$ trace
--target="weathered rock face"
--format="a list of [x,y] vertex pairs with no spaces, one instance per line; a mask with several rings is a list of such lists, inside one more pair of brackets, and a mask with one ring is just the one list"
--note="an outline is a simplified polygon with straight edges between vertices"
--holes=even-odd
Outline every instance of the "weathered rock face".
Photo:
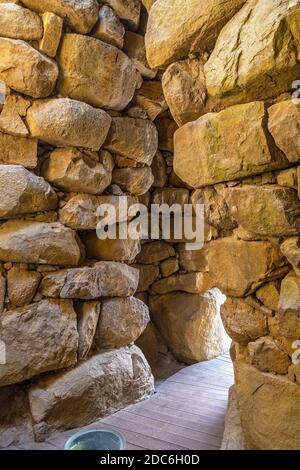
[[156,294],[165,294],[171,292],[177,291],[181,291],[193,294],[202,293],[206,292],[211,286],[211,281],[208,275],[204,273],[198,272],[199,273],[177,274],[168,277],[164,279],[159,280],[153,283],[151,287],[152,291]]
[[299,438],[300,434],[299,424],[300,422],[299,410],[300,396],[300,390],[298,385],[288,380],[288,378],[272,374],[262,372],[240,360],[235,365],[235,372],[242,426],[246,441],[247,447],[251,449],[268,450],[295,450],[299,448],[300,444]]
[[274,185],[259,186],[253,185],[245,185],[240,188],[233,188],[228,191],[228,199],[227,203],[231,210],[233,217],[242,229],[257,235],[264,236],[287,236],[299,233],[300,229],[300,208],[299,199],[295,190]]
[[300,108],[291,101],[293,100],[288,100],[271,106],[268,111],[269,115],[269,119],[268,128],[275,140],[277,146],[283,151],[290,162],[293,163],[299,161],[300,157],[300,140],[299,136],[300,120]]
[[87,154],[73,148],[67,148],[65,149],[57,149],[52,152],[49,157],[44,163],[42,167],[42,174],[45,179],[58,188],[66,192],[81,192],[91,194],[100,194],[110,185],[112,177],[110,162],[112,158],[107,151],[107,160],[102,163],[92,158]]
[[209,246],[209,271],[212,281],[214,287],[218,287],[223,293],[230,296],[241,297],[254,291],[267,280],[277,279],[282,273],[280,269],[284,263],[278,247],[269,242],[260,241],[248,242],[234,239],[230,237],[211,242]]
[[60,93],[64,96],[68,96],[74,99],[86,102],[94,106],[117,110],[123,110],[132,98],[135,90],[136,78],[134,65],[126,55],[116,47],[106,44],[98,39],[76,34],[65,34],[63,38],[59,54],[58,60],[61,70],[61,75],[59,89]]
[[63,25],[63,19],[59,16],[53,13],[49,12],[45,12],[42,16],[43,26],[43,36],[39,43],[39,47],[40,51],[52,58],[56,56],[62,33]]
[[8,297],[11,305],[15,307],[21,307],[31,303],[37,291],[41,278],[40,273],[34,271],[30,271],[23,269],[19,269],[14,267],[8,272],[7,277],[7,285]]
[[43,25],[39,15],[16,4],[7,2],[7,3],[0,4],[0,34],[5,37],[14,39],[31,40],[36,40],[41,39],[43,32]]
[[296,269],[300,268],[300,238],[298,237],[291,237],[286,240],[281,244],[280,249],[281,251],[288,260],[291,265]]
[[107,3],[112,7],[119,17],[129,28],[129,29],[136,30],[139,24],[140,14],[140,8],[141,6],[139,0],[107,0]]
[[0,163],[3,164],[12,164],[10,165],[18,164],[22,165],[26,168],[35,168],[37,164],[37,139],[29,139],[22,137],[17,137],[7,134],[0,132]]
[[299,64],[298,60],[299,40],[298,31],[295,26],[299,17],[299,9],[289,14],[297,3],[289,0],[276,0],[271,3],[258,0],[250,0],[245,5],[223,29],[219,37],[215,48],[205,66],[205,71],[208,91],[211,95],[221,97],[232,103],[245,102],[257,99],[264,99],[275,96],[290,89],[292,82],[299,77]]
[[118,298],[104,300],[102,304],[101,313],[96,335],[96,344],[99,349],[116,348],[130,345],[132,343],[142,334],[150,320],[148,307],[141,301],[133,297],[127,297],[129,298],[117,299]]
[[115,169],[112,176],[112,182],[116,184],[123,190],[127,192],[137,196],[145,194],[149,190],[152,185],[154,178],[150,167],[145,167],[141,168],[127,168]]
[[174,293],[151,297],[149,301],[150,309],[154,321],[167,344],[170,348],[177,359],[190,363],[211,359],[223,353],[227,348],[227,343],[222,324],[219,311],[220,305],[223,301],[223,297],[218,290],[213,290],[201,295],[176,292]]
[[151,264],[156,262],[161,261],[175,255],[175,249],[170,245],[161,241],[156,241],[142,245],[141,253],[137,256],[136,261],[142,264]]
[[283,375],[287,374],[289,367],[291,363],[288,355],[279,345],[273,338],[269,337],[261,337],[257,341],[249,343],[247,348],[250,359],[252,364],[258,369],[263,372],[270,372]]
[[49,300],[44,300],[37,303],[1,314],[0,327],[1,340],[5,342],[6,346],[7,363],[1,366],[0,379],[1,386],[15,383],[26,380],[40,373],[70,366],[75,364],[77,360],[78,335],[76,325],[76,316],[71,301]]
[[51,430],[58,429],[68,429],[84,425],[114,412],[128,404],[142,400],[152,394],[154,389],[151,371],[142,353],[136,346],[129,348],[123,348],[113,351],[103,352],[82,363],[76,368],[67,372],[59,373],[48,378],[42,379],[30,389],[29,396],[31,411],[34,420],[36,438],[41,439]]
[[300,277],[291,272],[282,280],[281,286],[279,302],[279,307],[278,305],[279,310],[286,311],[291,310],[300,311]]
[[49,96],[52,92],[55,86],[59,71],[56,63],[30,46],[29,44],[21,40],[9,39],[0,37],[0,80],[2,80],[10,87],[14,90],[30,96],[34,98],[41,98]]
[[174,141],[174,168],[179,177],[191,186],[195,188],[229,180],[233,180],[261,173],[266,170],[277,169],[288,165],[287,160],[272,143],[264,124],[266,113],[264,104],[260,101],[244,105],[236,105],[218,113],[210,113],[191,123],[187,124],[175,132]]
[[78,325],[77,323],[79,339],[78,350],[78,359],[79,361],[87,357],[92,347],[95,335],[100,313],[101,303],[98,301],[89,301],[85,302],[78,302],[75,306],[76,311],[77,315]]
[[233,0],[225,3],[220,0],[211,0],[204,3],[196,0],[190,0],[184,4],[184,9],[181,0],[157,0],[151,8],[150,13],[146,36],[146,44],[148,60],[151,67],[161,67],[181,58],[187,57],[189,53],[197,52],[212,48],[222,28],[226,23],[239,9],[244,4],[244,0]]
[[[109,130],[111,119],[109,115],[103,111],[92,107],[85,103],[64,98],[35,102],[29,110],[27,116],[27,122],[32,136],[50,144],[62,147],[76,146],[98,151],[105,139]],[[89,132],[91,128],[95,129],[93,133]]]
[[24,263],[49,264],[60,265],[77,265],[81,259],[82,253],[82,248],[78,243],[75,232],[58,223],[52,223],[34,222],[23,220],[14,220],[3,223],[0,228],[0,260]]
[[125,29],[119,18],[114,11],[114,10],[107,5],[103,5],[99,11],[99,21],[93,31],[93,36],[101,40],[106,43],[120,48],[122,50],[124,42]]
[[120,155],[136,162],[151,165],[153,159],[158,147],[158,139],[156,127],[148,120],[118,117],[112,119],[112,123],[106,140],[104,144],[105,148],[112,152]]
[[146,78],[151,79],[155,78],[157,71],[156,69],[152,70],[149,66],[148,62],[147,62],[144,38],[142,35],[130,31],[126,31],[125,36],[124,49],[126,53],[132,60],[135,65],[136,69],[140,72],[142,76]]
[[40,13],[48,12],[52,12],[65,19],[68,25],[77,32],[83,34],[89,33],[97,20],[99,7],[97,1],[98,0],[82,0],[79,2],[76,0],[48,0],[45,2],[40,2],[40,0],[25,0],[21,2],[29,8]]
[[0,165],[0,190],[2,197],[0,203],[0,218],[3,219],[19,215],[48,210],[56,209],[57,203],[57,198],[56,194],[49,184],[42,178],[36,176],[21,166],[17,165]]
[[127,262],[132,263],[140,251],[140,240],[137,240],[129,238],[125,240],[121,239],[105,239],[103,240],[98,238],[95,232],[91,232],[81,236],[86,249],[87,257],[93,259],[104,261],[114,261]]
[[72,269],[66,269],[54,272],[44,276],[41,285],[41,291],[43,295],[56,298],[59,297],[69,299],[80,299],[85,300],[96,299],[100,297],[126,297],[134,294],[137,289],[139,277],[136,269],[120,263],[112,262],[96,262],[93,267],[87,267]]

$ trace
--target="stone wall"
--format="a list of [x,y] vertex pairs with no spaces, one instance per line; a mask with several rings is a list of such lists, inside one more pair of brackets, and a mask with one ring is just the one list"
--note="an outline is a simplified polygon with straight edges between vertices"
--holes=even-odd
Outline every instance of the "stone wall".
[[[147,191],[153,181],[151,165],[157,150],[157,129],[139,103],[147,102],[151,116],[160,111],[159,104],[151,103],[144,78],[152,79],[157,74],[147,66],[144,44],[144,20],[146,12],[138,0],[126,1],[71,0],[47,1],[26,0],[8,3],[1,0],[0,5],[0,186],[1,190],[0,215],[0,337],[1,341],[0,390],[0,447],[30,439],[43,440],[52,430],[73,428],[86,424],[150,395],[153,391],[153,379],[149,365],[141,351],[134,343],[145,329],[150,319],[148,306],[134,296],[138,287],[139,271],[131,265],[140,249],[140,241],[114,240],[98,240],[95,230],[98,222],[97,209],[103,202],[117,206],[121,196],[126,197],[129,204],[137,202],[137,196]],[[156,98],[157,82],[153,82],[153,93]]]
[[[163,92],[171,113],[179,128],[174,134],[174,172],[169,177],[169,184],[175,187],[181,186],[179,177],[190,191],[179,189],[174,190],[179,198],[206,203],[207,243],[200,252],[171,251],[161,265],[161,271],[173,276],[155,282],[151,288],[154,293],[164,295],[150,299],[150,306],[157,325],[180,359],[187,359],[187,352],[180,347],[180,339],[172,329],[176,321],[176,313],[181,313],[180,326],[187,311],[194,311],[203,300],[195,303],[193,293],[217,287],[228,297],[221,310],[224,327],[233,340],[232,353],[242,425],[247,445],[250,449],[300,449],[300,367],[295,359],[300,337],[300,237],[300,188],[300,143],[299,136],[300,104],[290,97],[294,81],[300,79],[300,36],[299,32],[300,2],[285,0],[231,0],[187,1],[183,10],[181,0],[155,0],[151,6],[146,38],[147,55],[150,66],[163,69],[162,80]],[[173,132],[174,122],[161,120],[159,128],[164,128],[164,140],[171,144],[167,137]],[[174,286],[183,288],[187,293],[170,294]],[[180,268],[190,274],[174,275]],[[159,318],[162,310],[166,318]],[[153,269],[149,275],[157,276]],[[147,254],[142,258],[147,263]]]

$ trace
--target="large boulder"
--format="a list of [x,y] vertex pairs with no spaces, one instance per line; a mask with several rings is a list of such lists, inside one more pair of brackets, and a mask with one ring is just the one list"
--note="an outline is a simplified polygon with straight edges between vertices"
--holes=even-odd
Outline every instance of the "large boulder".
[[45,275],[42,281],[40,289],[43,296],[80,299],[86,300],[95,299],[101,297],[126,297],[134,294],[137,290],[139,278],[138,270],[125,264],[114,262],[97,262],[91,267],[86,267],[56,271]]
[[254,291],[261,285],[269,280],[282,276],[282,270],[280,269],[285,263],[278,246],[266,241],[250,241],[248,242],[229,237],[226,237],[221,239],[211,242],[209,246],[209,271],[214,287],[218,287],[224,294],[235,297],[241,297]]
[[43,34],[43,24],[39,15],[17,4],[7,2],[7,3],[0,4],[0,35],[9,38],[26,40],[28,41],[41,39]]
[[273,105],[268,110],[269,116],[268,127],[270,132],[274,138],[276,144],[284,153],[291,163],[297,163],[300,159],[300,138],[299,134],[300,124],[300,108],[291,100],[287,100]]
[[157,0],[153,5],[150,11],[146,37],[146,44],[148,60],[151,67],[161,67],[171,63],[178,59],[187,57],[189,53],[198,52],[202,52],[213,47],[221,29],[228,21],[240,8],[245,2],[245,0],[232,0],[225,2],[222,0],[211,0],[204,2],[200,2],[197,0],[188,0],[183,5],[181,0]]
[[58,57],[58,62],[60,67],[61,73],[59,84],[59,91],[62,96],[68,96],[71,98],[86,102],[94,106],[117,110],[123,110],[132,99],[135,90],[136,82],[136,72],[133,62],[120,50],[114,46],[105,43],[95,38],[81,35],[68,33],[64,35]]
[[49,0],[45,1],[35,0],[22,0],[22,3],[29,8],[40,13],[51,12],[65,19],[66,23],[77,32],[83,34],[89,33],[97,21],[98,17],[99,6],[97,0]]
[[30,169],[35,168],[37,164],[37,139],[30,139],[23,137],[18,137],[1,132],[0,133],[0,163],[3,164],[12,164],[10,165],[19,164]]
[[100,319],[98,324],[96,336],[96,345],[101,349],[109,349],[127,346],[136,341],[143,332],[150,320],[148,307],[140,300],[134,297],[128,297],[123,299],[114,298],[105,300],[102,302]]
[[106,138],[111,122],[111,118],[105,111],[94,108],[85,103],[65,98],[57,98],[59,99],[44,100],[35,102],[28,111],[27,116],[27,122],[32,136],[55,146],[64,147],[76,146],[98,151]]
[[57,197],[55,192],[47,182],[42,178],[35,175],[24,168],[20,165],[0,165],[0,191],[2,195],[0,202],[0,219],[13,217],[13,216],[32,213],[36,212],[56,209],[57,205]]
[[221,307],[221,315],[225,329],[230,337],[237,343],[246,344],[251,341],[253,341],[262,336],[267,335],[268,331],[267,320],[267,316],[255,303],[251,302],[251,298],[241,299],[228,297],[225,303]]
[[298,59],[299,49],[299,33],[297,25],[299,18],[299,9],[289,14],[298,2],[287,0],[275,0],[271,2],[258,0],[249,0],[243,7],[224,27],[219,36],[215,47],[205,67],[208,94],[226,99],[233,104],[276,96],[285,91],[289,91],[293,81],[299,78],[300,66]]
[[41,373],[71,366],[75,364],[77,360],[78,339],[76,314],[73,309],[72,302],[67,300],[44,300],[33,304],[3,313],[0,317],[0,336],[6,347],[6,365],[1,365],[0,376],[0,386],[7,385],[23,381]]
[[1,225],[0,230],[0,260],[5,261],[25,263],[65,265],[78,265],[82,256],[82,248],[79,244],[75,232],[59,223],[48,223],[25,220],[11,220]]
[[158,148],[158,137],[156,128],[154,124],[148,120],[125,117],[117,117],[112,119],[112,123],[106,140],[104,146],[107,150],[127,158],[136,162],[146,164],[150,166]]
[[299,233],[300,229],[300,205],[297,193],[294,189],[286,188],[275,185],[244,185],[244,186],[229,189],[227,193],[227,202],[233,217],[242,229],[253,234],[261,236],[287,236]]
[[284,155],[276,148],[265,126],[266,112],[264,103],[256,101],[248,104],[232,106],[218,113],[210,113],[201,117],[196,121],[186,124],[174,133],[174,169],[177,175],[186,183],[195,188],[244,177],[288,166],[288,162]]
[[246,442],[248,448],[256,450],[298,450],[300,447],[300,389],[299,385],[290,381],[287,377],[268,373],[262,372],[241,360],[235,362],[235,375],[242,427]]
[[114,412],[128,405],[146,398],[153,393],[154,389],[153,379],[150,368],[145,358],[139,349],[134,346],[130,348],[123,348],[100,353],[80,364],[77,368],[42,379],[30,388],[29,393],[30,406],[34,424],[36,439],[43,440],[51,430],[60,429],[68,429],[86,425]]
[[57,64],[51,59],[41,53],[32,47],[26,41],[4,38],[0,37],[0,80],[2,80],[11,88],[16,91],[30,96],[34,98],[41,98],[49,96],[53,91],[58,77],[59,71]]
[[189,294],[182,292],[176,292],[158,296],[151,296],[149,301],[150,311],[153,317],[155,323],[167,344],[177,359],[187,363],[191,363],[208,360],[223,354],[228,348],[228,338],[223,327],[220,315],[220,306],[224,300],[224,297],[217,289],[209,291],[204,294]]
[[83,152],[74,148],[68,148],[64,149],[55,149],[43,163],[41,172],[43,177],[52,184],[65,192],[74,192],[92,194],[100,194],[110,185],[112,177],[112,158],[108,152],[105,152],[108,158],[107,161],[99,162]]

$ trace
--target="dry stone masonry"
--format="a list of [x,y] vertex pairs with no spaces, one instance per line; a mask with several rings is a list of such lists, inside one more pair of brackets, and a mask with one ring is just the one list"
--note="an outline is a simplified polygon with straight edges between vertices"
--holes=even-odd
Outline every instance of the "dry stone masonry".
[[[194,316],[198,308],[203,312],[216,287],[228,298],[220,308],[224,326],[233,341],[231,350],[235,369],[237,399],[246,446],[251,449],[300,449],[300,388],[297,343],[299,339],[300,273],[299,269],[300,249],[300,191],[299,102],[290,95],[300,78],[300,40],[299,32],[300,2],[296,0],[267,0],[186,2],[184,10],[180,1],[156,0],[145,4],[149,12],[146,46],[150,67],[159,67],[164,95],[169,108],[169,115],[162,117],[158,127],[163,153],[170,152],[166,160],[168,168],[174,158],[174,171],[170,170],[168,184],[178,193],[180,187],[187,187],[191,203],[203,202],[206,207],[206,244],[202,250],[190,253],[179,246],[169,259],[161,249],[161,273],[169,277],[152,283],[151,294],[150,307],[156,325],[174,354],[182,360],[199,359],[199,343],[191,339],[197,328],[196,323],[188,333],[186,322],[197,322]],[[208,319],[200,329],[203,336],[213,313],[209,304]],[[170,138],[174,132],[174,148]],[[147,253],[142,262],[148,262]],[[194,294],[203,288],[202,294]]]
[[[80,427],[153,393],[153,370],[160,370],[160,364],[173,358],[185,364],[211,359],[228,350],[228,334],[232,340],[231,353],[235,368],[235,392],[246,446],[251,449],[300,449],[300,369],[294,344],[300,337],[300,103],[290,96],[300,78],[300,0],[186,0],[155,0],[18,0],[11,2],[0,0],[0,79],[6,95],[0,107],[0,340],[6,344],[6,362],[0,365],[0,448],[26,440],[44,440],[52,431]],[[186,250],[185,239],[153,240],[102,240],[97,237],[98,207],[108,203],[118,208],[120,197],[125,198],[129,207],[138,202],[145,204],[205,204],[205,246],[200,250]],[[127,215],[119,223],[127,224]]]

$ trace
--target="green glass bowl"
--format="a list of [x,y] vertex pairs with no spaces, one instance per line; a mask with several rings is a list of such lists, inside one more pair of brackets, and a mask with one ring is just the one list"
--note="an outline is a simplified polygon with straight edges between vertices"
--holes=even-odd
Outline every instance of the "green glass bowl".
[[126,446],[126,441],[124,437],[120,432],[111,429],[101,428],[103,429],[98,429],[79,432],[69,438],[66,442],[64,446],[64,450],[124,450]]

